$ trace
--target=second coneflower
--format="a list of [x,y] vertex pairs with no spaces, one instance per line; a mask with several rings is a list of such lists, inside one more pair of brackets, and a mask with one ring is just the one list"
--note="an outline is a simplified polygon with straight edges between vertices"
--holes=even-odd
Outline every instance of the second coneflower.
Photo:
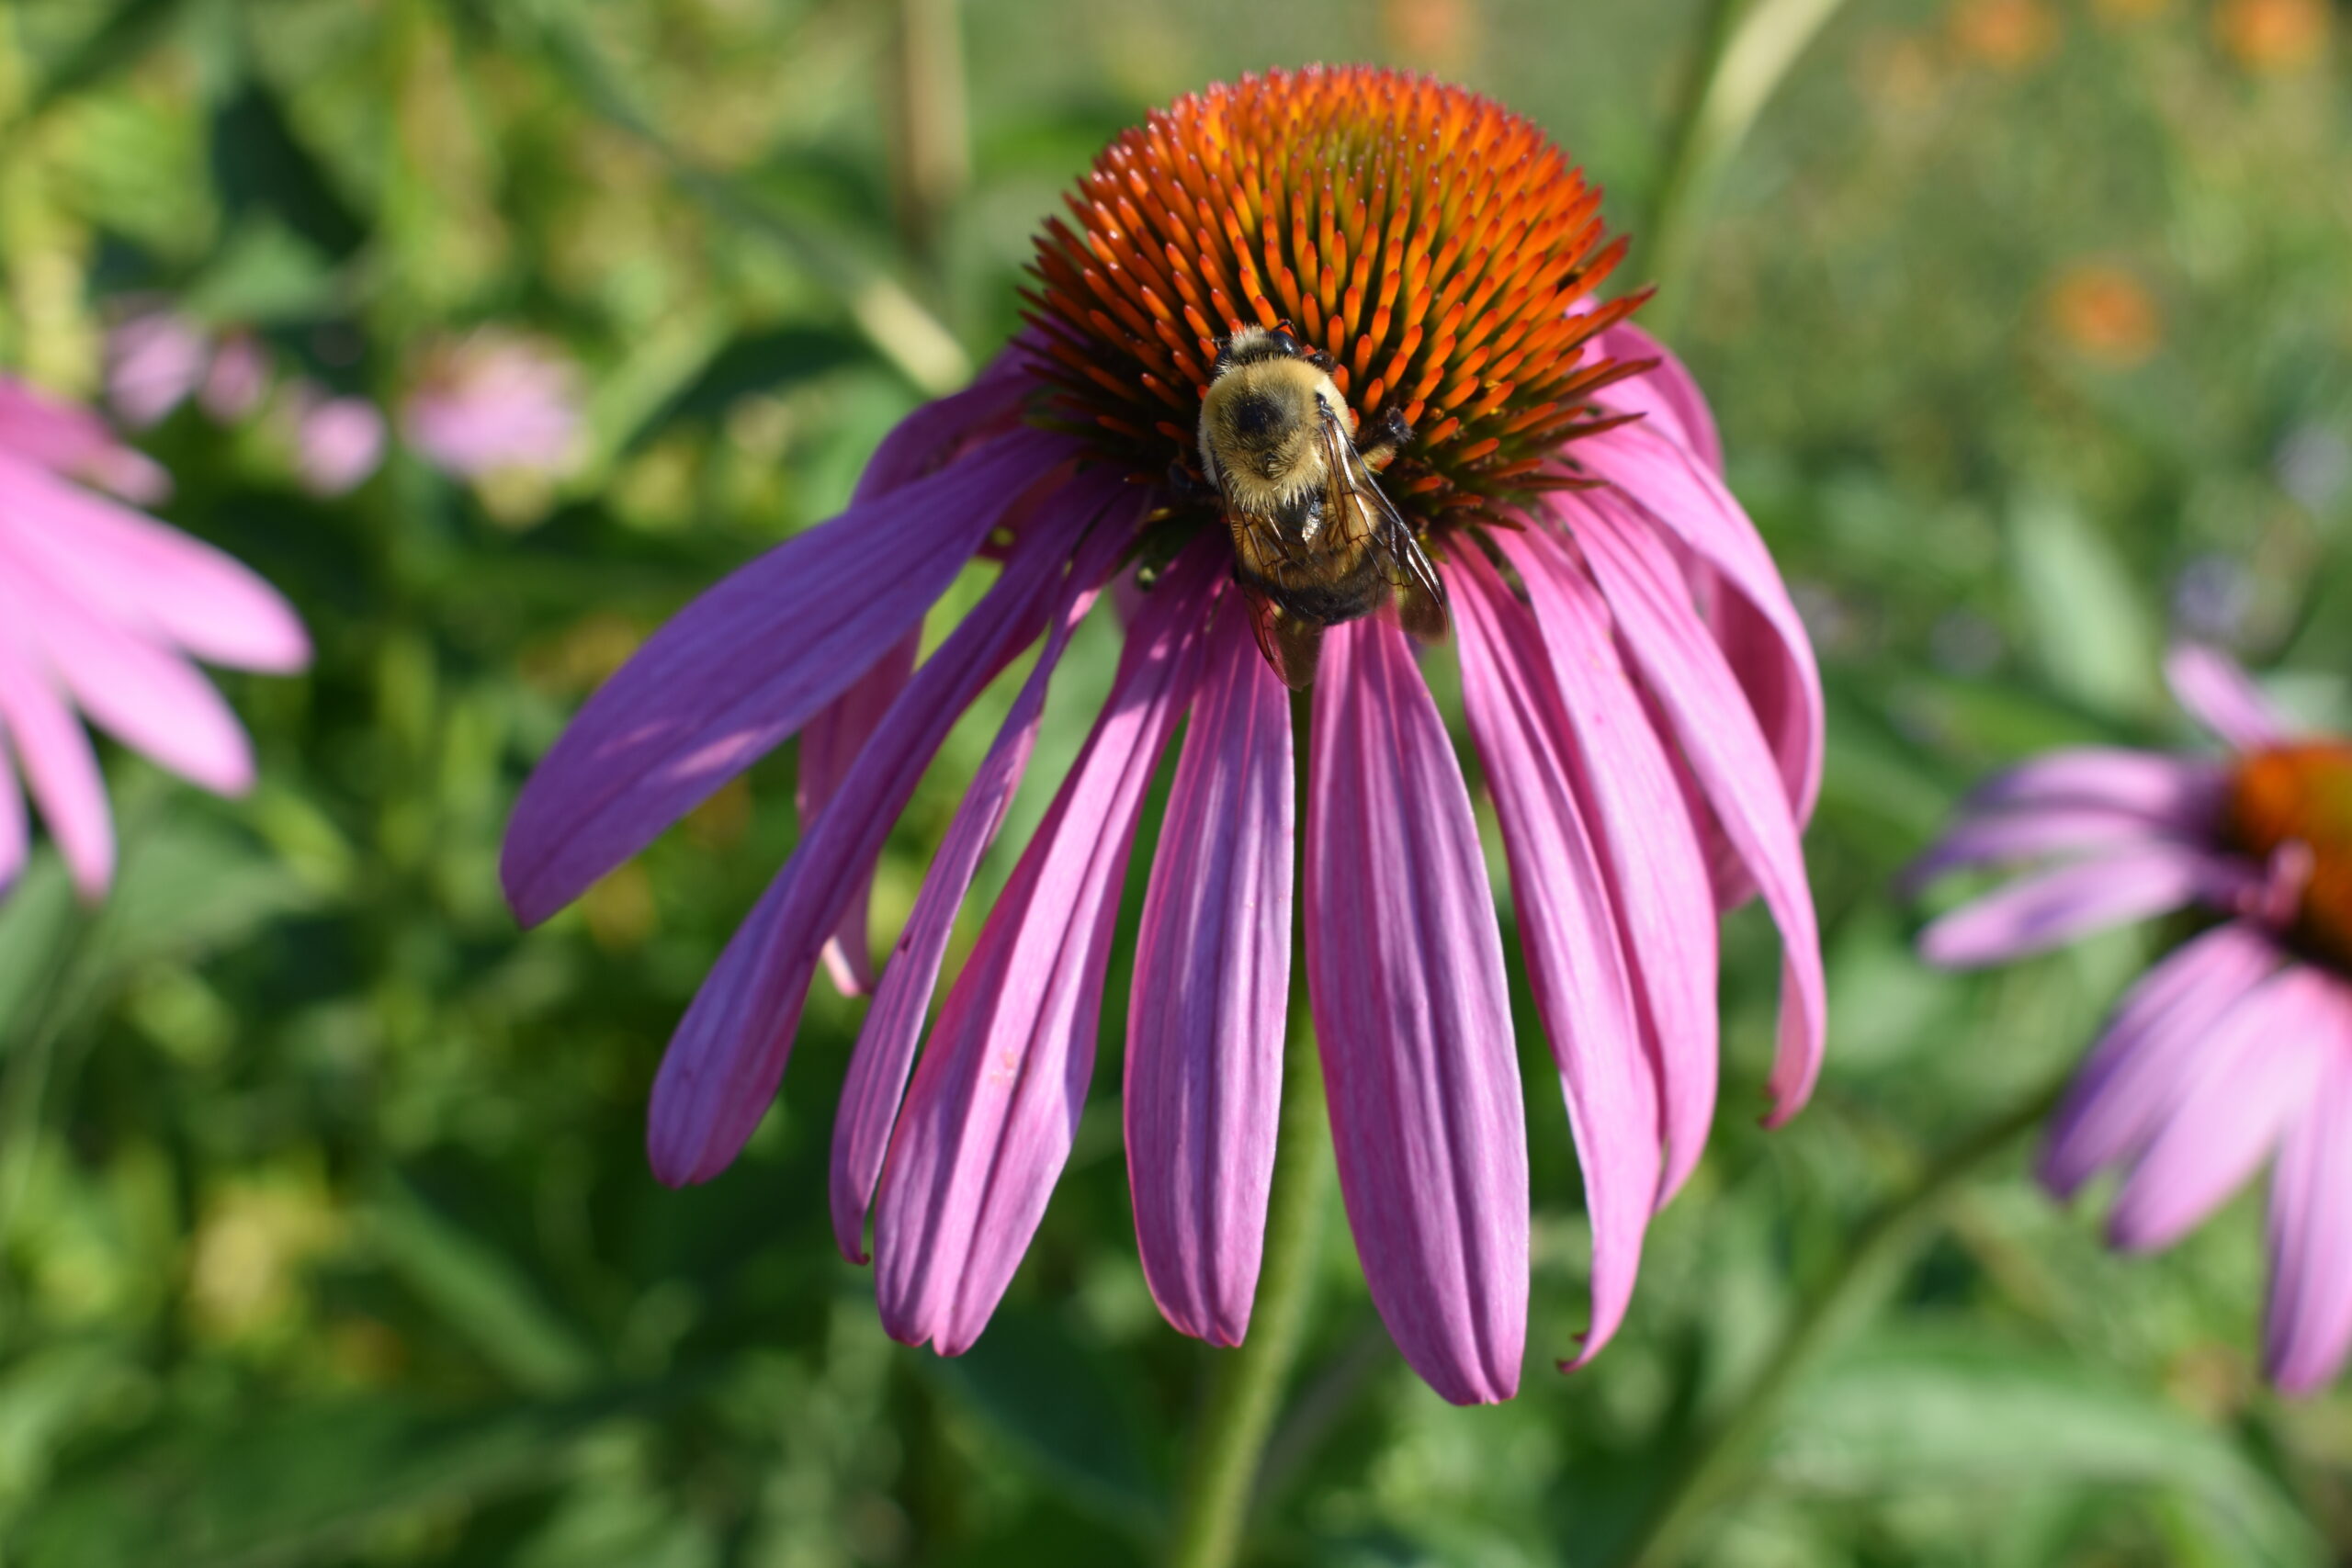
[[[1594,1233],[1592,1355],[1623,1317],[1648,1219],[1697,1163],[1716,1099],[1716,918],[1757,890],[1781,928],[1786,963],[1772,1119],[1803,1104],[1820,1060],[1823,985],[1799,839],[1819,781],[1822,707],[1811,649],[1765,547],[1723,485],[1711,416],[1684,372],[1593,293],[1615,263],[1593,190],[1535,127],[1480,97],[1420,78],[1355,68],[1272,73],[1184,98],[1111,144],[1040,241],[1029,330],[967,390],[918,411],[882,445],[848,513],[749,564],[677,615],[586,706],[523,792],[503,867],[518,914],[543,919],[785,738],[799,734],[803,841],[726,951],[673,1040],[653,1092],[650,1152],[664,1180],[706,1180],[730,1163],[775,1096],[816,967],[874,995],[835,1122],[832,1206],[841,1247],[862,1261],[871,1218],[880,1310],[891,1334],[956,1354],[979,1336],[1036,1228],[1080,1117],[1129,845],[1163,748],[1184,727],[1136,952],[1123,1109],[1145,1274],[1171,1325],[1222,1345],[1242,1338],[1257,1281],[1277,1127],[1295,881],[1291,681],[1312,681],[1304,854],[1306,974],[1345,1201],[1374,1302],[1408,1360],[1449,1400],[1499,1400],[1518,1386],[1528,1296],[1526,1134],[1497,916],[1464,774],[1398,620],[1459,646],[1466,714],[1501,822],[1526,961],[1583,1165]],[[1047,684],[1077,624],[1123,572],[1137,586],[1110,699],[926,1032],[950,931],[1028,762]],[[1042,648],[876,984],[868,964],[865,892],[885,838],[951,727],[985,685],[1033,644]],[[1274,405],[1239,412],[1225,458],[1201,439],[1203,401],[1218,378],[1263,360],[1305,389],[1297,446]],[[928,660],[915,659],[923,614],[976,554],[1000,563],[992,587]]]

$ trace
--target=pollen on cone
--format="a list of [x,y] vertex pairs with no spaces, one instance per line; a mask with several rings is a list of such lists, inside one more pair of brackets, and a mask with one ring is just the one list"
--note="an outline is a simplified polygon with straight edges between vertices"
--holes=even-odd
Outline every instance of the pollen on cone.
[[1338,362],[1332,377],[1361,419],[1395,406],[1418,436],[1385,478],[1389,493],[1424,525],[1576,480],[1551,459],[1565,441],[1611,423],[1589,401],[1597,389],[1645,367],[1585,353],[1593,335],[1629,315],[1644,296],[1586,303],[1624,251],[1604,234],[1599,194],[1536,125],[1476,95],[1419,75],[1365,67],[1312,68],[1252,76],[1183,97],[1111,142],[1040,237],[1028,303],[1062,414],[1145,478],[1190,463],[1193,432],[1218,341],[1240,326],[1283,324]]

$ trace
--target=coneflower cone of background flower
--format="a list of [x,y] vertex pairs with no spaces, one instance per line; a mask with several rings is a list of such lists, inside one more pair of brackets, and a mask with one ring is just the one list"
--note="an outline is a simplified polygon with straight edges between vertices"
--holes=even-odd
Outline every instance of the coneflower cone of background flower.
[[[1310,701],[1302,890],[1296,888],[1290,699],[1255,648],[1224,526],[1164,487],[1189,452],[1218,337],[1283,321],[1337,360],[1334,378],[1360,417],[1395,404],[1418,434],[1382,482],[1420,531],[1450,592],[1469,724],[1500,818],[1526,961],[1583,1166],[1594,1234],[1592,1354],[1626,1310],[1647,1221],[1700,1158],[1716,1100],[1718,911],[1758,889],[1783,933],[1786,966],[1772,1119],[1803,1104],[1821,1055],[1823,985],[1799,839],[1819,781],[1822,709],[1814,659],[1768,551],[1725,488],[1707,407],[1683,370],[1592,293],[1613,265],[1592,190],[1534,126],[1469,93],[1386,71],[1306,69],[1209,88],[1116,139],[1040,240],[1028,330],[968,389],[915,412],[879,448],[848,512],[746,566],[686,608],[587,705],[523,792],[503,865],[517,913],[543,919],[769,749],[799,733],[803,840],[707,980],[669,1048],[652,1095],[650,1153],[664,1180],[706,1180],[731,1161],[774,1097],[819,963],[873,995],[836,1120],[831,1201],[842,1250],[862,1261],[870,1213],[880,1312],[893,1336],[956,1354],[979,1336],[1038,1224],[1088,1093],[1114,922],[1148,784],[1180,726],[1183,737],[1148,880],[1128,1009],[1124,1114],[1137,1236],[1151,1292],[1179,1330],[1232,1345],[1249,1325],[1274,1155],[1295,899],[1303,894],[1307,981],[1346,1205],[1374,1303],[1410,1364],[1454,1402],[1509,1397],[1523,1359],[1530,1195],[1522,1103],[1497,914],[1462,769],[1410,648],[1387,615],[1331,629]],[[1029,761],[1046,689],[1072,630],[1148,538],[1168,567],[1136,593],[1111,696],[925,1032],[951,928]],[[878,850],[943,738],[982,687],[1034,644],[1041,649],[876,981],[868,969],[864,899]],[[914,659],[923,614],[976,553],[1001,563],[992,587],[928,660]]]
[[2134,1251],[2165,1247],[2199,1223],[2273,1155],[2265,1371],[2288,1392],[2310,1392],[2335,1376],[2352,1342],[2352,739],[2298,735],[2227,659],[2192,645],[2175,651],[2167,670],[2181,705],[2230,749],[2226,759],[2109,749],[2064,750],[2029,761],[1980,787],[1948,834],[1909,873],[1917,883],[1965,867],[2057,863],[1942,916],[1921,934],[1921,952],[1932,962],[1960,968],[2007,962],[2127,922],[2197,907],[2221,919],[2153,967],[2121,999],[2052,1122],[2040,1170],[2046,1186],[2067,1198],[2105,1168],[2123,1172],[2108,1228],[2115,1246]]
[[168,486],[161,468],[119,442],[98,416],[0,377],[0,896],[17,880],[29,846],[20,773],[79,890],[93,899],[110,884],[116,860],[112,821],[96,752],[75,710],[130,746],[196,784],[223,794],[241,793],[253,780],[251,744],[228,705],[189,660],[280,673],[307,664],[310,645],[295,613],[266,583],[229,557],[136,511],[123,500],[155,501]]

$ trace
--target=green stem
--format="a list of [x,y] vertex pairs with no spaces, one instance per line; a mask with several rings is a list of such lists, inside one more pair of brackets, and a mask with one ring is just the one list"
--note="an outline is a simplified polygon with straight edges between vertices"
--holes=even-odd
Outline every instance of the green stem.
[[1198,1427],[1170,1561],[1174,1568],[1227,1568],[1238,1559],[1265,1446],[1305,1336],[1331,1180],[1330,1134],[1314,1033],[1303,1021],[1294,1022],[1286,1055],[1283,1112],[1272,1193],[1263,1264],[1249,1333],[1240,1347],[1220,1354],[1215,1382]]
[[1670,340],[1685,296],[1697,241],[1713,204],[1713,191],[1725,166],[1783,76],[1844,0],[1711,0],[1678,110],[1668,164],[1656,186],[1645,224],[1646,270],[1659,290],[1659,298],[1644,315],[1645,326]]
[[2065,1087],[2063,1076],[1970,1131],[1939,1155],[1906,1189],[1868,1218],[1841,1251],[1834,1269],[1795,1310],[1759,1369],[1725,1411],[1692,1440],[1654,1499],[1650,1509],[1618,1558],[1623,1568],[1673,1568],[1686,1554],[1692,1531],[1737,1483],[1754,1444],[1777,1417],[1781,1401],[1819,1352],[1870,1315],[1884,1300],[1932,1231],[1946,1201],[1967,1177],[2046,1118]]

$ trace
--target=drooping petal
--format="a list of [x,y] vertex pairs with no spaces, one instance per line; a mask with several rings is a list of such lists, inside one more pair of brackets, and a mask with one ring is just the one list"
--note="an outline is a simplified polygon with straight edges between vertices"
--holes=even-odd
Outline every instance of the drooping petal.
[[1090,610],[1130,535],[1107,521],[1091,533],[1071,566],[1038,659],[961,802],[888,964],[854,1048],[834,1127],[830,1190],[836,1243],[851,1262],[865,1262],[865,1226],[945,950],[980,860],[996,839],[1025,773],[1050,681],[1075,629]]
[[1715,623],[1724,639],[1719,659],[1730,668],[1781,781],[1792,816],[1800,826],[1809,819],[1818,795],[1824,755],[1825,706],[1819,674],[1807,634],[1762,537],[1714,471],[1665,434],[1637,422],[1597,434],[1574,445],[1572,457],[1614,488],[1585,498],[1590,504],[1563,508],[1579,518],[1623,510],[1680,545],[1720,576],[1733,592],[1716,596]]
[[104,783],[87,734],[38,664],[0,632],[0,727],[6,728],[30,795],[84,897],[96,900],[110,882],[115,862],[115,843]]
[[1718,1083],[1717,913],[1698,835],[1698,811],[1686,800],[1683,781],[1620,660],[1614,626],[1598,590],[1550,536],[1531,531],[1497,536],[1500,547],[1527,586],[1575,744],[1567,756],[1580,798],[1590,804],[1586,818],[1609,872],[1611,900],[1640,1000],[1646,1051],[1656,1061],[1667,1160],[1657,1200],[1660,1206],[1679,1189],[1702,1156],[1713,1118]]
[[707,1179],[726,1168],[755,1128],[776,1090],[819,957],[943,739],[972,700],[1043,628],[1077,533],[1101,514],[1099,507],[1057,532],[1033,531],[1007,562],[996,583],[915,675],[855,761],[838,795],[857,810],[829,810],[818,819],[721,954],[674,1033],[654,1083],[649,1122],[649,1154],[657,1176],[674,1185]]
[[2333,1027],[2323,1045],[2324,1063],[2312,1103],[2291,1111],[2275,1170],[2268,1224],[2271,1280],[2265,1323],[2265,1371],[2285,1393],[2312,1393],[2335,1376],[2352,1345],[2352,998],[2339,998]]
[[1905,892],[1916,892],[1949,872],[1969,867],[2013,865],[2047,858],[2104,852],[2164,840],[2169,827],[2153,822],[2143,814],[2098,807],[2058,806],[1963,818],[1938,842],[1904,870],[1897,882]]
[[1280,1111],[1292,925],[1294,786],[1289,695],[1259,653],[1240,595],[1227,593],[1206,644],[1203,679],[1170,793],[1138,932],[1129,1020],[1124,1101],[1126,1155],[1139,1248],[1147,1281],[1166,1319],[1180,1331],[1226,1347],[1240,1343],[1248,1326],[1260,1268]]
[[239,794],[251,785],[254,764],[245,733],[217,692],[184,660],[151,643],[135,632],[98,618],[73,592],[30,563],[20,560],[11,566],[17,574],[0,592],[0,603],[89,717],[130,746],[203,787],[223,794]]
[[940,471],[799,536],[738,570],[673,617],[582,708],[526,783],[511,820],[500,867],[510,903],[526,924],[545,919],[805,723],[912,628],[994,525],[1028,502],[1058,516],[1099,506],[1100,486],[1061,485],[1058,469],[1069,446],[1063,439],[1026,430],[1006,436]]
[[2204,898],[2222,905],[2256,886],[2256,872],[2246,865],[2193,847],[2153,841],[2022,878],[1937,919],[1921,932],[1917,948],[1926,961],[1943,967],[1964,968],[2006,962],[2050,950],[2096,931],[2166,913]]
[[2307,1105],[2316,1089],[2332,1035],[2336,981],[2298,965],[2282,971],[2244,996],[2208,1036],[2193,1072],[2125,1179],[2111,1213],[2108,1231],[2114,1246],[2129,1250],[2151,1250],[2169,1245],[2199,1223],[2246,1179],[2273,1147],[2290,1115]]
[[1972,812],[2073,807],[2133,813],[2158,823],[2194,832],[2210,823],[2220,807],[2225,784],[2223,768],[2208,761],[2110,748],[2068,748],[2041,755],[1994,776],[1970,793],[1963,806]]
[[1819,1068],[1826,1030],[1826,996],[1815,918],[1795,817],[1756,719],[1690,604],[1668,553],[1641,519],[1597,491],[1563,509],[1650,694],[1658,702],[1722,828],[1746,862],[1782,936],[1783,958],[1779,1048],[1768,1089],[1774,1102],[1767,1124],[1781,1124],[1804,1104]]
[[1344,1201],[1374,1303],[1405,1358],[1441,1395],[1456,1404],[1499,1401],[1515,1393],[1523,1350],[1528,1290],[1528,1172],[1519,1081],[1498,924],[1467,793],[1442,720],[1398,629],[1371,618],[1327,633],[1314,702],[1306,865],[1306,957]]
[[2293,737],[2293,728],[2230,658],[2211,649],[2195,643],[2175,647],[2165,658],[2165,675],[2176,697],[2185,710],[2219,739],[2241,752],[2279,746]]
[[2251,926],[2230,921],[2194,939],[2146,973],[2120,1002],[2104,1033],[2052,1121],[2039,1175],[2060,1198],[2068,1197],[2099,1169],[2143,1147],[2168,1107],[2177,1100],[2194,1064],[2222,1017],[2281,964],[2282,955],[2269,937]]
[[1151,773],[1197,682],[1202,634],[1216,580],[1207,570],[1190,570],[1165,578],[1127,640],[1108,703],[944,1005],[894,1132],[876,1212],[876,1291],[885,1328],[901,1341],[958,1355],[978,1337],[1024,1252],[1068,1155],[1090,1080],[1101,992],[1133,830]]
[[[859,753],[910,678],[921,640],[920,627],[886,651],[871,669],[810,719],[801,731],[795,803],[805,833],[833,798]],[[845,996],[863,996],[872,988],[875,979],[869,933],[869,908],[872,879],[870,874],[858,884],[822,953],[823,961],[837,988]]]
[[1449,573],[1459,640],[1464,707],[1500,820],[1529,979],[1559,1070],[1592,1225],[1592,1322],[1573,1365],[1582,1366],[1606,1344],[1622,1320],[1637,1275],[1644,1234],[1662,1183],[1657,1085],[1644,1055],[1633,983],[1622,949],[1606,868],[1589,835],[1573,785],[1573,737],[1532,618],[1476,549],[1464,549]]
[[283,598],[256,574],[223,553],[108,499],[67,483],[36,466],[0,453],[0,556],[32,563],[96,610],[214,664],[268,672],[296,671],[308,663],[311,649],[301,623]]
[[60,474],[67,474],[103,487],[136,503],[150,504],[170,493],[168,472],[143,454],[118,441],[104,419],[85,408],[49,396],[11,377],[0,376],[0,457],[11,457]]

